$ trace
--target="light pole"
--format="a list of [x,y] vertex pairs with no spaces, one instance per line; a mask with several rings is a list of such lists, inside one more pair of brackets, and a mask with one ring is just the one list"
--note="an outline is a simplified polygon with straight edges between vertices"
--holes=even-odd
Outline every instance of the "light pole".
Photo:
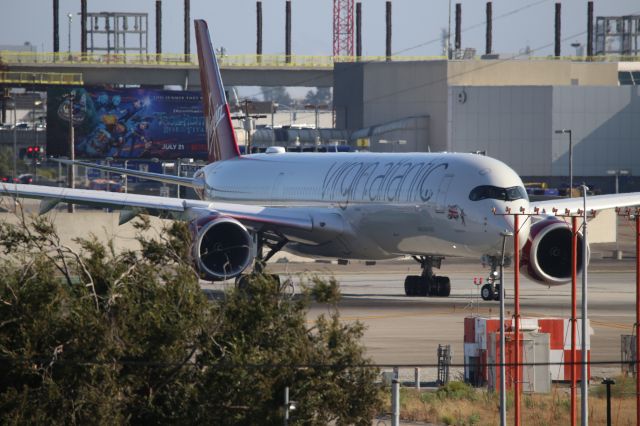
[[13,97],[8,97],[4,99],[11,99],[13,104],[13,175],[14,183],[17,176],[17,158],[18,154],[17,149],[17,127],[16,129],[17,122],[16,99]]
[[614,175],[615,177],[615,193],[618,194],[619,192],[619,176],[626,176],[630,174],[630,171],[626,169],[614,169],[610,170],[607,170],[607,174],[610,175]]
[[[614,169],[612,170],[607,170],[607,175],[615,175],[615,194],[619,194],[619,176],[625,176],[630,174],[630,171],[626,169]],[[623,253],[620,251],[618,237],[618,222],[616,219],[615,223],[616,231],[615,230],[616,248],[614,254],[614,258],[618,260],[622,260]]]
[[[75,188],[75,164],[72,164],[75,160],[75,150],[73,118],[73,112],[75,97],[75,91],[72,90],[71,92],[63,96],[67,102],[68,113],[69,123],[69,157],[72,162],[68,170],[68,184],[69,188]],[[68,212],[73,214],[74,210],[74,206],[72,203],[68,203]]]
[[307,110],[314,110],[315,112],[315,129],[318,130],[319,128],[319,109],[326,110],[330,107],[326,104],[319,104],[315,103],[317,104],[307,104],[303,107]]
[[72,13],[68,13],[67,15],[68,19],[68,53],[69,61],[73,60],[72,59],[71,54],[71,26],[73,18],[73,14]]
[[290,412],[296,410],[297,403],[296,402],[289,399],[289,387],[287,386],[284,391],[284,413],[283,424],[286,426],[289,424],[290,414]]
[[[107,192],[110,192],[110,173],[108,170],[106,173],[106,188]],[[107,167],[109,167],[111,166],[111,162],[115,159],[112,157],[106,157],[105,159]]]
[[569,193],[569,197],[572,197],[573,183],[573,166],[572,157],[573,153],[572,144],[572,129],[561,129],[554,132],[557,134],[568,134],[569,136]]
[[[127,193],[128,193],[128,176],[127,174],[123,174],[122,177],[124,181],[124,192]],[[130,160],[126,159],[128,160],[124,160],[124,169],[126,170],[128,167],[128,161]]]
[[[38,141],[38,137],[36,119],[36,108],[42,104],[42,100],[36,100],[33,102],[32,117],[32,124],[34,133],[34,144],[38,149],[35,156],[33,160],[34,170],[34,183],[37,183],[37,164],[39,160],[40,152]],[[35,84],[35,73],[33,77]]]

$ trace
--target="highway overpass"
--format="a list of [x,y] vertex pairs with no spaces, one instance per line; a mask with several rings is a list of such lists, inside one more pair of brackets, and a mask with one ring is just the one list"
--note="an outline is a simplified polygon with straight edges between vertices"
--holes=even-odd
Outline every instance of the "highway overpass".
[[[139,85],[151,87],[160,87],[166,85],[182,86],[188,89],[198,90],[200,85],[197,57],[181,55],[102,55],[90,54],[86,55],[62,53],[58,54],[1,51],[0,56],[0,64],[4,64],[6,72],[21,73],[22,81],[4,81],[0,80],[0,84],[13,85],[47,84],[38,77],[33,77],[46,74],[61,75],[81,75],[81,81],[86,85],[111,84]],[[327,57],[293,55],[288,59],[283,55],[228,55],[220,58],[222,78],[227,86],[248,86],[333,87],[333,58]]]

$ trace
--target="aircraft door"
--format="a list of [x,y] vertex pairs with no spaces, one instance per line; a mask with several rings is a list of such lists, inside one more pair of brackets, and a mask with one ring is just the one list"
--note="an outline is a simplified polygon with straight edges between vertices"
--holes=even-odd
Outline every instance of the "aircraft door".
[[436,198],[436,213],[445,213],[447,209],[447,204],[446,206],[448,191],[450,186],[453,178],[453,174],[445,174],[441,180]]

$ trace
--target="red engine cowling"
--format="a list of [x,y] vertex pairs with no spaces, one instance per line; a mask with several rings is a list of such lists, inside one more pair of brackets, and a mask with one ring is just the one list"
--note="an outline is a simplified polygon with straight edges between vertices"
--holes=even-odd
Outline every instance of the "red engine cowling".
[[193,237],[192,255],[197,269],[205,279],[215,281],[224,280],[234,278],[241,274],[253,260],[252,249],[253,241],[251,235],[243,225],[233,218],[217,215],[210,215],[201,217],[193,221],[190,225]]
[[[526,274],[534,280],[549,285],[560,285],[571,281],[571,261],[572,231],[570,225],[555,218],[550,218],[536,223],[531,226],[528,240],[522,250],[521,266]],[[579,233],[577,243],[577,270],[579,274],[584,265],[583,258],[583,236]]]

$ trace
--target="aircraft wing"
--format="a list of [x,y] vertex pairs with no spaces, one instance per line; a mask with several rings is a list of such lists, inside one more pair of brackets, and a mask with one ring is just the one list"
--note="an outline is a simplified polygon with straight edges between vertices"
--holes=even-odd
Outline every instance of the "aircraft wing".
[[55,159],[53,160],[68,165],[74,165],[106,171],[121,175],[125,175],[138,177],[170,184],[186,186],[196,189],[200,189],[204,188],[204,182],[199,179],[169,175],[158,173],[146,172],[137,170],[120,168],[76,161],[60,159]]
[[0,195],[22,198],[42,199],[39,214],[45,213],[61,202],[117,209],[121,210],[120,224],[132,219],[138,214],[149,214],[183,220],[191,220],[206,214],[219,214],[237,219],[250,228],[258,230],[267,229],[285,234],[287,230],[305,233],[309,231],[339,231],[341,226],[331,214],[317,210],[297,208],[270,207],[174,198],[81,189],[73,189],[33,185],[5,184],[0,187]]
[[[619,208],[640,205],[640,192],[634,193],[614,194],[591,196],[587,196],[586,205],[587,211],[595,210],[595,211],[615,208]],[[575,198],[561,198],[530,203],[530,208],[541,213],[551,214],[553,208],[557,208],[558,212],[563,213],[567,210],[571,213],[575,213],[579,210],[584,210],[583,197]]]

